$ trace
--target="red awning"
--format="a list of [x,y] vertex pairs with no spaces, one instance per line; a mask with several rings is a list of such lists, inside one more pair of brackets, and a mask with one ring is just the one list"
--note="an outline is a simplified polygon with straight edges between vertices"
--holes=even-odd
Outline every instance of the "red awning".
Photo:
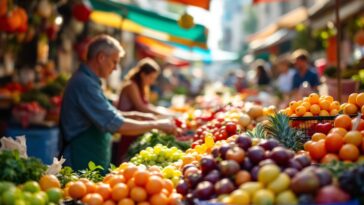
[[170,1],[175,2],[188,5],[199,7],[207,10],[209,9],[210,1],[211,0],[167,0]]

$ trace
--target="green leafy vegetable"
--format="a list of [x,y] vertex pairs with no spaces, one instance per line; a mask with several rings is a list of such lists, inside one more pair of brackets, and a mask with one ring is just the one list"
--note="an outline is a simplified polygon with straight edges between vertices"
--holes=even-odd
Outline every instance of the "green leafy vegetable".
[[0,181],[10,181],[16,184],[21,184],[27,181],[31,180],[38,181],[42,175],[43,175],[47,168],[47,166],[43,164],[40,160],[32,157],[26,158],[21,158],[17,150],[9,151],[6,150],[0,153]]

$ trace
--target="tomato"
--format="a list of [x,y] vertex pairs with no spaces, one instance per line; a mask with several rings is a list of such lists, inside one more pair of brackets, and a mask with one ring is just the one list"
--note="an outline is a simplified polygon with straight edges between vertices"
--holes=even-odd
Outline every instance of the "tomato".
[[236,123],[232,122],[228,122],[226,125],[226,129],[225,127],[227,133],[231,135],[236,134],[237,128],[237,127]]

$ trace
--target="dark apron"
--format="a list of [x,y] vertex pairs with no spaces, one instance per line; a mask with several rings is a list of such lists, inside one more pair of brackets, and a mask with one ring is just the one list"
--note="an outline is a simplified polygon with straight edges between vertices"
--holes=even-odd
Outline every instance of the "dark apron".
[[106,133],[102,132],[94,126],[92,126],[84,132],[77,136],[72,139],[69,144],[71,153],[71,157],[72,167],[75,170],[82,170],[88,168],[88,163],[91,161],[97,165],[101,165],[106,172],[110,167],[111,153],[111,147],[112,135],[106,131]]

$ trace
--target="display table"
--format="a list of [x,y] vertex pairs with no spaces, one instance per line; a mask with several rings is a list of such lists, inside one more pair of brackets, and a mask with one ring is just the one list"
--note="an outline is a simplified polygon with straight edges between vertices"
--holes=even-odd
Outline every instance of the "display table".
[[48,164],[52,164],[53,158],[58,156],[59,150],[59,141],[60,143],[59,134],[59,128],[56,126],[49,127],[41,126],[31,126],[25,129],[18,125],[12,123],[5,131],[5,137],[11,137],[16,138],[14,137],[25,135],[27,148],[27,155],[41,159],[43,163]]

